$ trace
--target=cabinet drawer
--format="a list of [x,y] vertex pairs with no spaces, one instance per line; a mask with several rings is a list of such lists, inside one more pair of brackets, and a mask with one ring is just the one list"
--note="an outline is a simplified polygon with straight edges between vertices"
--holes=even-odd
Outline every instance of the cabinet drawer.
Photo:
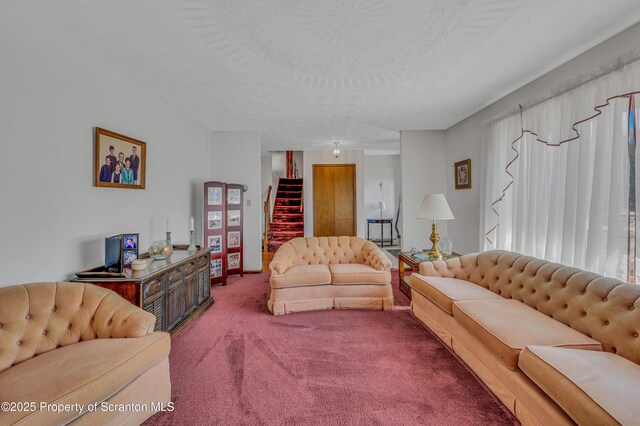
[[143,284],[143,301],[147,301],[148,298],[157,294],[162,291],[162,279],[155,279],[150,281]]

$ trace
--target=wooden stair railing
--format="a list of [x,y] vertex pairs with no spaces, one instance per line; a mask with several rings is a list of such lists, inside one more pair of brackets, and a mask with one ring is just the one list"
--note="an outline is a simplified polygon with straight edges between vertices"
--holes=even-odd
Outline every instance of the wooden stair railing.
[[268,252],[268,236],[270,229],[271,218],[270,209],[270,199],[271,195],[272,187],[273,186],[269,185],[266,200],[263,207],[264,213],[264,220],[265,222],[263,240],[263,251],[264,253]]

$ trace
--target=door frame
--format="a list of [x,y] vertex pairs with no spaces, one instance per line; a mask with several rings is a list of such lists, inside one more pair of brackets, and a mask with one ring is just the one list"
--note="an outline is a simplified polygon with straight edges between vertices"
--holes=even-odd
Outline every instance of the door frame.
[[346,163],[339,164],[312,164],[312,177],[313,199],[313,235],[317,236],[317,219],[315,182],[316,168],[349,168],[353,169],[353,225],[354,235],[357,236],[357,196],[356,192],[357,188],[357,169],[355,163],[346,164]]

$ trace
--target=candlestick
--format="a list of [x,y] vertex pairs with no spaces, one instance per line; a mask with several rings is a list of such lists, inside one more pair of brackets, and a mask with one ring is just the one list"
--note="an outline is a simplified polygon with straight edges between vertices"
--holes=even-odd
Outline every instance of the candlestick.
[[171,247],[172,247],[171,234],[170,230],[169,232],[168,230],[166,233],[166,244]]
[[[190,252],[195,252],[197,249],[195,243],[194,230],[191,230],[190,233],[190,243],[187,250]],[[193,227],[193,223],[192,221],[192,225]]]

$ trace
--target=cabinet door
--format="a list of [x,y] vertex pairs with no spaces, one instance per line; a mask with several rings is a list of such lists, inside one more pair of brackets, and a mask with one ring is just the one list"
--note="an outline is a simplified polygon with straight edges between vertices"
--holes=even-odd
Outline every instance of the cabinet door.
[[143,309],[148,312],[153,313],[156,317],[156,323],[155,321],[154,331],[165,331],[164,314],[163,281],[161,277],[142,283],[143,293]]
[[205,255],[200,258],[199,261],[198,286],[198,305],[202,304],[204,301],[210,297],[211,285],[210,279],[209,256]]
[[198,303],[197,300],[198,282],[197,269],[197,265],[195,261],[187,264],[185,269],[184,288],[184,316],[188,315],[196,309]]
[[180,269],[175,269],[167,274],[166,287],[166,309],[165,313],[167,326],[166,331],[171,331],[182,319],[184,311],[184,284],[182,280]]

